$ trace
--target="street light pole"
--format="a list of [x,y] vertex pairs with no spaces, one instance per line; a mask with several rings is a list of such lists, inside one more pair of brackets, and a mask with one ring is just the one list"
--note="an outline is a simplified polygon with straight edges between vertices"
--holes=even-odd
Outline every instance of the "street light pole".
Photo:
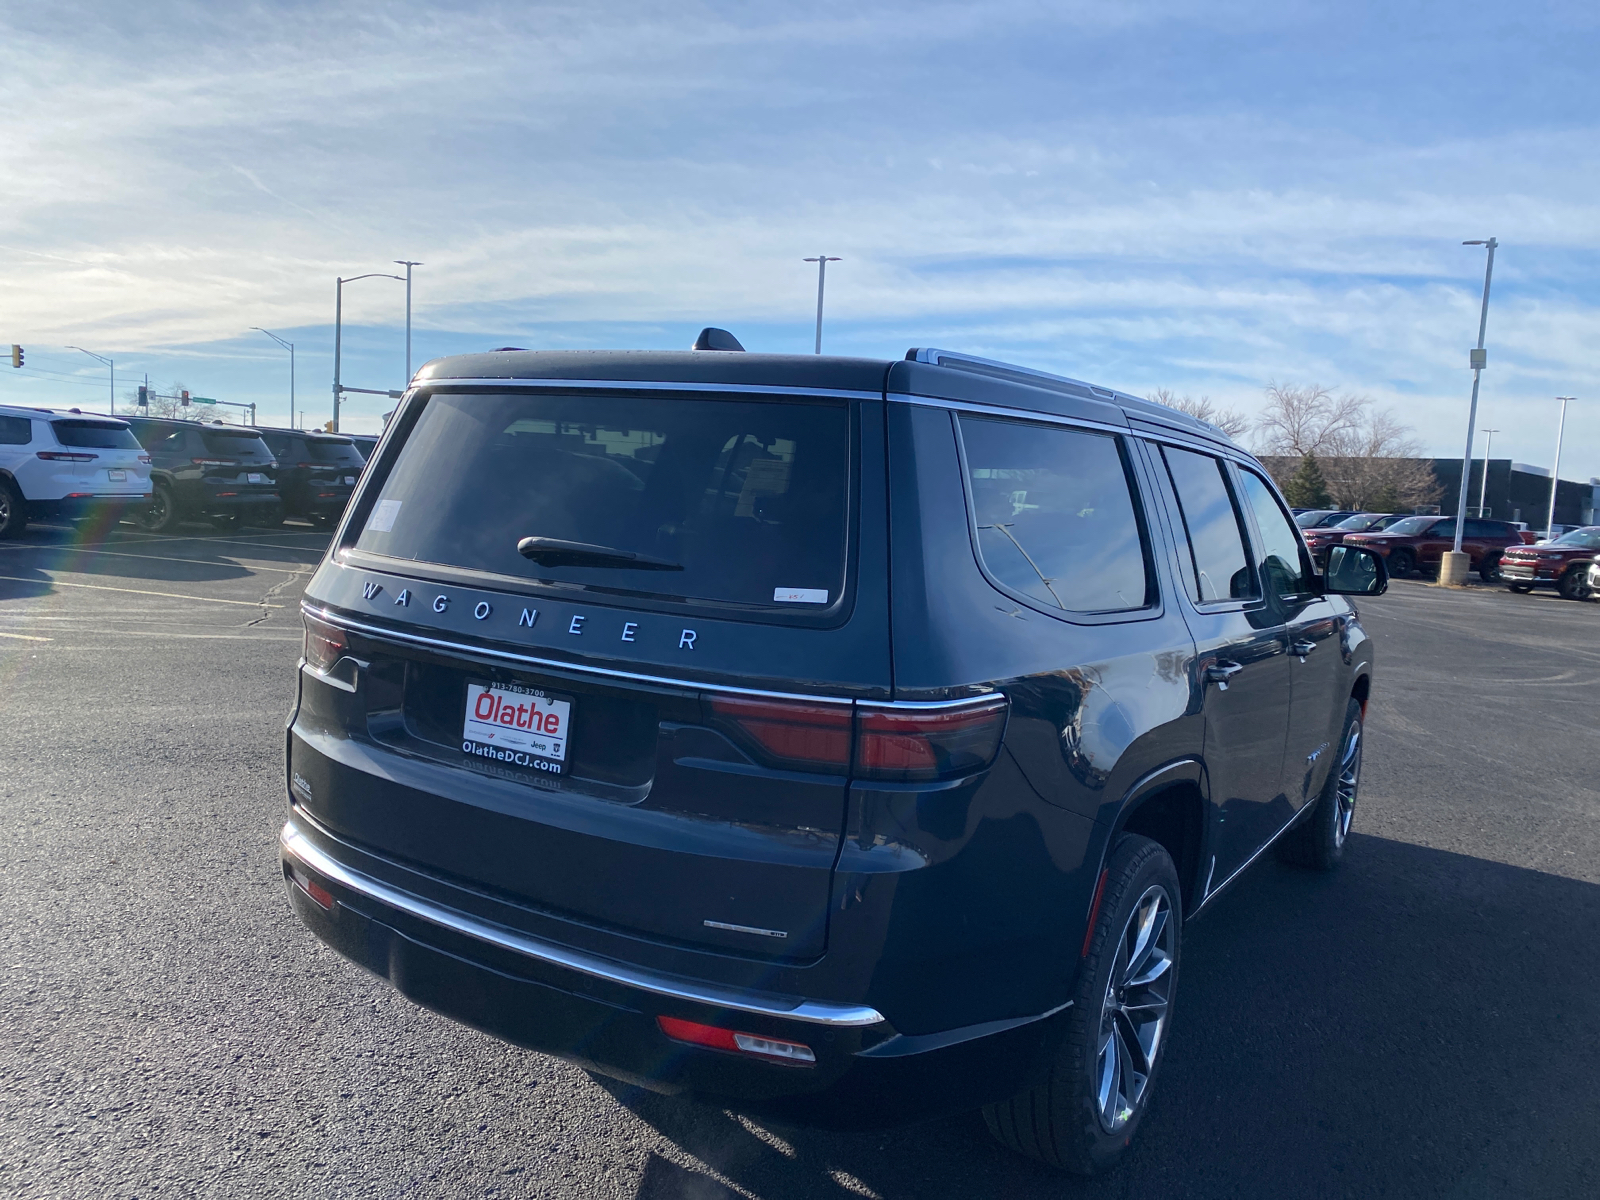
[[1552,472],[1551,492],[1545,532],[1547,540],[1552,536],[1554,511],[1556,504],[1559,481],[1559,471],[1564,429],[1564,420],[1568,402],[1575,397],[1557,397],[1561,402],[1554,466]]
[[255,331],[261,332],[282,346],[288,349],[291,359],[290,421],[290,428],[295,428],[295,349],[294,344],[260,327],[250,327]]
[[115,415],[115,383],[114,362],[112,358],[102,356],[75,346],[70,346],[66,348],[77,350],[106,365],[110,368],[110,415]]
[[809,257],[802,260],[808,262],[816,262],[819,268],[817,302],[817,307],[814,354],[821,355],[822,330],[824,295],[826,263],[830,261],[841,261],[840,257],[820,255],[815,257]]
[[1501,431],[1494,429],[1486,429],[1482,431],[1486,436],[1485,462],[1481,479],[1479,512],[1480,517],[1485,516],[1487,480],[1492,446],[1492,438],[1494,434]]
[[1492,237],[1484,240],[1465,241],[1462,245],[1484,245],[1487,249],[1485,279],[1480,314],[1480,324],[1477,345],[1469,357],[1473,378],[1461,481],[1457,505],[1456,524],[1452,549],[1441,561],[1439,583],[1448,586],[1458,586],[1464,582],[1471,559],[1462,549],[1470,481],[1470,466],[1473,443],[1475,439],[1475,420],[1480,388],[1481,371],[1486,367],[1485,334],[1494,256],[1498,241]]
[[407,268],[405,277],[406,289],[406,366],[405,381],[408,388],[411,380],[412,370],[412,268],[424,263],[407,260],[393,260],[398,265],[403,265]]
[[342,309],[342,287],[345,282],[352,282],[367,278],[380,277],[389,278],[404,282],[401,276],[384,273],[368,273],[362,275],[346,278],[336,277],[336,316],[334,378],[332,387],[333,393],[333,432],[339,432],[339,413],[342,394],[345,389],[341,383]]

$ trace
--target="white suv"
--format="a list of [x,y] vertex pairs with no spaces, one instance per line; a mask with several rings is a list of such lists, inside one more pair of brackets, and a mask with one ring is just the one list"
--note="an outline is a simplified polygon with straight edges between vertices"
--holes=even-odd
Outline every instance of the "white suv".
[[0,405],[0,538],[20,535],[29,520],[98,518],[111,523],[144,507],[151,495],[150,456],[143,450],[127,423],[114,417],[81,414],[78,410],[61,411]]

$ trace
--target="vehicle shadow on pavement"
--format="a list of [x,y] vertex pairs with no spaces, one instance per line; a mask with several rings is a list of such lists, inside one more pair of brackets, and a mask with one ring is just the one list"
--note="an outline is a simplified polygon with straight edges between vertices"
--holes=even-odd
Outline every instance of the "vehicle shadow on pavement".
[[[885,1133],[845,1135],[783,1128],[611,1083],[607,1088],[634,1113],[722,1178],[763,1199],[872,1195],[888,1200],[937,1197],[1176,1196],[1592,1196],[1600,1152],[1600,885],[1355,833],[1341,870],[1321,876],[1263,861],[1187,931],[1176,1018],[1154,1104],[1128,1160],[1107,1178],[1079,1182],[1008,1154],[990,1141],[978,1117],[967,1115]],[[720,1198],[736,1194],[710,1175],[651,1156],[637,1200]]]

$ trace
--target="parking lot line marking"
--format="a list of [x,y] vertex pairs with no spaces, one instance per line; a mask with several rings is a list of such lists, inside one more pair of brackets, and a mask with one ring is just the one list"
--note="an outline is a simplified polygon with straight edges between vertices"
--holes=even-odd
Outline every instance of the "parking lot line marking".
[[50,586],[109,591],[130,594],[136,594],[223,604],[240,605],[256,608],[282,608],[287,606],[278,604],[210,597],[203,597],[150,590],[112,587],[103,585],[95,585],[68,583],[56,580],[42,580],[0,575],[0,580],[37,584],[47,582]]
[[[73,549],[82,553],[98,555],[106,555],[158,561],[181,563],[199,566],[236,566],[253,571],[269,571],[294,575],[302,573],[309,564],[294,569],[266,566],[243,568],[243,563],[231,561],[225,562],[196,559],[184,559],[179,557],[146,555],[107,550],[96,547],[85,549],[74,547]],[[43,549],[56,550],[60,547],[39,547]],[[55,568],[65,570],[70,568]]]
[[55,640],[49,637],[27,635],[5,632],[0,632],[0,637],[39,642],[49,642]]

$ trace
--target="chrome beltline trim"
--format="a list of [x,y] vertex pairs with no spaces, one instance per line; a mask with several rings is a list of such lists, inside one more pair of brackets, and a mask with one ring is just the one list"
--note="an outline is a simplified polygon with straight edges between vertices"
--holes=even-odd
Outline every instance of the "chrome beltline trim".
[[883,400],[883,392],[755,384],[740,384],[645,380],[606,380],[576,379],[455,377],[446,379],[430,379],[414,383],[413,388],[417,390],[466,387],[481,388],[552,388],[614,390],[645,390],[770,395],[790,395],[806,397],[830,397],[863,400]]
[[617,984],[668,997],[743,1012],[834,1027],[860,1027],[881,1024],[885,1018],[874,1008],[773,995],[769,997],[712,984],[690,982],[534,939],[504,927],[485,922],[393,888],[346,867],[311,844],[291,820],[280,831],[280,851],[352,891],[434,925],[517,954]]
[[[850,703],[856,698],[746,688],[553,660],[370,625],[302,601],[302,609],[321,621],[370,636],[466,654],[475,654],[501,659],[521,665],[683,689],[811,703]],[[958,708],[999,698],[1004,694],[997,691],[948,701],[918,702],[861,699],[860,703],[882,708],[917,710]]]

